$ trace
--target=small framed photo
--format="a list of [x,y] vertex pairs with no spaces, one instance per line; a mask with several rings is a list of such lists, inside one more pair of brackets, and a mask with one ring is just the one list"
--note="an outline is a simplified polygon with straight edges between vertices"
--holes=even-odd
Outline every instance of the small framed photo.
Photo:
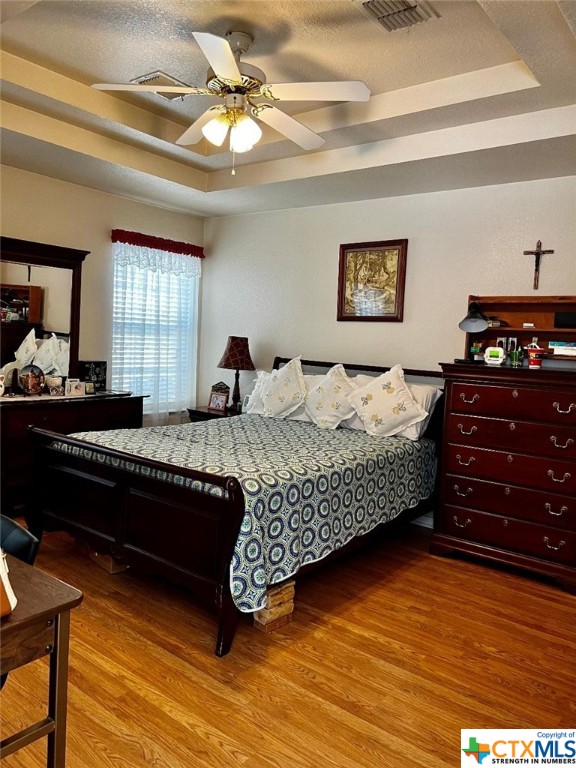
[[208,406],[208,409],[213,411],[224,412],[226,411],[228,396],[227,394],[215,390],[211,390]]
[[95,382],[90,381],[86,381],[88,382],[85,382],[85,393],[88,394],[95,394],[96,389],[95,388]]
[[66,380],[65,391],[65,395],[69,397],[78,396],[85,396],[85,382],[82,382],[78,379],[70,379],[70,378]]

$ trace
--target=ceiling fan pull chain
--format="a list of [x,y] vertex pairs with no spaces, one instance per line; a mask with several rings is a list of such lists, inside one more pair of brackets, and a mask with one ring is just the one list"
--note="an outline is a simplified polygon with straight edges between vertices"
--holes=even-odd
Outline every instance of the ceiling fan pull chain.
[[236,175],[235,166],[235,152],[236,151],[232,150],[232,166],[231,175]]

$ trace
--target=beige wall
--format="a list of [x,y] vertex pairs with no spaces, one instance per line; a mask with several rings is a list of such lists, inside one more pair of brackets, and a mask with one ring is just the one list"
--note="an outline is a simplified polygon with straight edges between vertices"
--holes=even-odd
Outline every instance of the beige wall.
[[[382,364],[401,363],[407,367],[436,369],[439,362],[463,356],[464,335],[456,326],[466,312],[468,294],[532,296],[533,258],[523,255],[524,249],[533,249],[539,239],[556,253],[542,258],[539,295],[576,294],[576,177],[565,178],[241,216],[208,220],[205,235],[207,257],[204,264],[202,327],[199,372],[199,396],[206,398],[211,384],[221,378],[232,384],[233,374],[215,368],[228,335],[247,335],[256,367],[270,367],[275,354],[337,361]],[[336,322],[339,244],[408,238],[408,248],[404,322]],[[241,374],[242,394],[250,390],[253,374]]]
[[126,229],[202,245],[204,220],[198,217],[177,213],[54,179],[4,166],[0,176],[1,232],[5,236],[70,247],[90,251],[83,265],[80,343],[80,359],[110,359],[112,292],[112,267],[110,233],[113,228]]
[[[360,363],[391,364],[399,361],[407,367],[436,368],[438,363],[463,354],[464,335],[456,326],[465,313],[469,293],[492,295],[536,295],[532,289],[533,259],[522,254],[539,240],[556,254],[543,257],[538,295],[576,294],[576,177],[239,216],[204,219],[171,212],[71,184],[6,167],[2,171],[2,234],[89,250],[83,273],[80,352],[83,359],[109,359],[112,278],[109,234],[112,227],[131,229],[205,245],[207,256],[203,263],[198,403],[206,403],[211,385],[222,379],[233,385],[234,373],[216,368],[228,335],[248,335],[255,365],[269,368],[275,354]],[[399,238],[408,238],[408,250],[404,322],[400,323],[336,322],[336,304],[339,244]],[[242,373],[241,393],[250,391],[253,374]]]

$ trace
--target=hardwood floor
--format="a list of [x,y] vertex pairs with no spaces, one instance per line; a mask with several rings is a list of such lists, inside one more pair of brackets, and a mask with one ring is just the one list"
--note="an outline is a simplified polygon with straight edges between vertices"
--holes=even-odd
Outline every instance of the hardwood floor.
[[[36,565],[84,591],[84,603],[72,612],[68,723],[67,768],[228,768],[239,765],[248,768],[435,768],[460,765],[460,728],[574,728],[576,717],[575,597],[540,579],[462,559],[433,557],[427,554],[427,535],[412,525],[369,549],[297,582],[295,622],[268,636],[252,627],[249,616],[243,617],[230,655],[221,659],[213,656],[216,622],[179,587],[130,572],[114,576],[105,573],[63,534],[46,535]],[[3,737],[43,716],[48,667],[45,658],[10,674],[0,698]],[[45,745],[40,741],[3,760],[3,768],[34,768],[45,765]]]

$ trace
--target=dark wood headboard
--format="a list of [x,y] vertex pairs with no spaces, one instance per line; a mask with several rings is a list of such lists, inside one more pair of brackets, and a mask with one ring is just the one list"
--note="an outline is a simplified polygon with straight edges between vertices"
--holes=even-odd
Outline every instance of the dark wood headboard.
[[[364,364],[357,364],[341,363],[347,372],[352,373],[369,373],[379,374],[384,373],[390,370],[391,366],[376,366]],[[413,377],[418,377],[435,379],[439,386],[443,383],[443,375],[440,370],[434,371],[418,369],[403,368],[404,374]],[[328,370],[338,363],[333,362],[319,361],[301,359],[302,370],[311,368]],[[274,359],[273,368],[277,369],[289,362],[293,358],[277,356]],[[307,373],[311,371],[306,370]],[[321,370],[316,372],[323,372]]]

